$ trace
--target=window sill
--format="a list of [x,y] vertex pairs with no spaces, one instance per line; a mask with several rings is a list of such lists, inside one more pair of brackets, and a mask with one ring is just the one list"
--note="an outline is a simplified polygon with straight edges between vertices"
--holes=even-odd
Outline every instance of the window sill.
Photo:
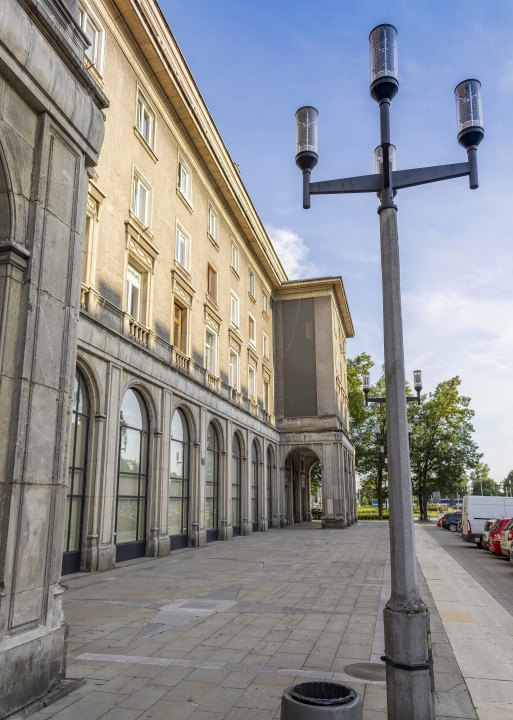
[[248,345],[253,349],[256,350],[256,341],[249,339],[248,341]]
[[130,208],[129,213],[130,218],[143,236],[148,235],[153,239],[154,235],[151,229],[151,226],[145,226],[144,224]]
[[214,237],[208,232],[207,231],[207,236],[208,238],[211,242],[214,247],[219,251],[220,249],[220,247],[218,243]]
[[216,300],[213,298],[207,293],[206,296],[207,303],[211,306],[216,310],[218,311],[219,310],[219,306]]
[[256,304],[256,299],[253,294],[249,291],[248,290],[248,295],[251,301],[255,304]]
[[151,147],[147,142],[136,126],[134,126],[134,133],[140,142],[148,153],[152,158],[155,163],[159,161],[157,156]]
[[180,198],[191,214],[193,213],[193,207],[192,203],[183,193],[180,188],[177,187],[176,192],[177,194]]
[[270,318],[268,314],[264,311],[262,311],[262,316],[268,323],[270,320]]
[[236,269],[232,266],[231,265],[231,270],[233,274],[237,277],[238,280],[240,280],[240,276]]
[[192,280],[192,277],[189,271],[180,263],[178,259],[175,258],[174,264],[176,269],[177,269],[183,273],[185,273],[186,276],[188,280]]

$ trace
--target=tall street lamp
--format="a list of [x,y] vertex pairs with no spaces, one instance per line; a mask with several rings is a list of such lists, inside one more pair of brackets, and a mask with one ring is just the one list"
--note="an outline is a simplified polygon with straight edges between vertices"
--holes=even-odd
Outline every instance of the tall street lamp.
[[299,109],[296,114],[296,163],[303,172],[303,208],[310,208],[310,195],[370,192],[379,193],[381,203],[379,208],[381,245],[387,427],[387,441],[390,506],[392,596],[384,610],[387,677],[388,718],[395,720],[434,720],[435,716],[429,613],[420,596],[417,578],[405,391],[404,351],[400,289],[400,272],[396,206],[393,202],[395,192],[403,188],[468,175],[471,190],[478,188],[477,147],[484,137],[479,80],[471,79],[460,83],[455,90],[457,110],[458,141],[467,151],[468,161],[464,163],[396,171],[391,161],[390,104],[398,91],[397,32],[394,26],[384,23],[370,32],[371,83],[370,88],[371,97],[380,105],[381,161],[376,161],[380,174],[311,183],[311,173],[318,161],[318,111],[310,106]]

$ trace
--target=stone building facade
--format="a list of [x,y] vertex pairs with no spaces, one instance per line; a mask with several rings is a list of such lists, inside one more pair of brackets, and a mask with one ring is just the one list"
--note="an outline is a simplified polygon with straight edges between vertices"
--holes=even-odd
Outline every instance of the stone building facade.
[[[158,5],[152,0],[6,0],[0,6],[0,235],[1,488],[0,547],[0,666],[7,662],[11,671],[0,674],[0,719],[42,695],[64,675],[66,628],[60,607],[60,574],[108,569],[120,562],[142,556],[160,557],[177,549],[310,521],[309,470],[315,461],[322,464],[324,526],[343,528],[357,521],[353,453],[348,426],[345,343],[354,333],[341,277],[289,281]],[[30,673],[19,671],[34,657]]]

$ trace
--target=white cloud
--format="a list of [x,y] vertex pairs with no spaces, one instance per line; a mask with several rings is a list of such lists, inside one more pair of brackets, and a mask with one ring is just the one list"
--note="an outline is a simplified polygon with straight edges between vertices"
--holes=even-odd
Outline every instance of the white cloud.
[[309,253],[309,249],[300,235],[287,228],[279,228],[272,226],[267,226],[266,230],[275,248],[277,254],[290,280],[301,279],[301,278],[314,277],[318,274],[318,269],[316,265],[308,260]]

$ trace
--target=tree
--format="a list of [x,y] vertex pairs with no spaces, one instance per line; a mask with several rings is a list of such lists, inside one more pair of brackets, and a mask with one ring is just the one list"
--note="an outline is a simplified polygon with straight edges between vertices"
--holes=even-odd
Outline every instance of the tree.
[[471,484],[472,495],[489,496],[500,496],[500,487],[489,475],[489,465],[479,462],[469,476]]
[[310,471],[310,481],[311,493],[312,497],[315,497],[322,486],[321,466],[320,462],[316,462],[312,467]]
[[410,445],[410,455],[413,493],[419,497],[421,518],[427,521],[427,500],[434,490],[447,494],[455,494],[460,491],[466,472],[476,467],[481,456],[472,437],[474,430],[471,420],[475,412],[469,408],[471,398],[459,395],[460,380],[457,376],[449,380],[439,383],[433,393],[429,393],[429,400],[425,395],[420,406],[412,405],[409,411],[413,427]]
[[503,493],[509,496],[513,496],[513,470],[511,470],[508,475],[504,480],[502,484]]

